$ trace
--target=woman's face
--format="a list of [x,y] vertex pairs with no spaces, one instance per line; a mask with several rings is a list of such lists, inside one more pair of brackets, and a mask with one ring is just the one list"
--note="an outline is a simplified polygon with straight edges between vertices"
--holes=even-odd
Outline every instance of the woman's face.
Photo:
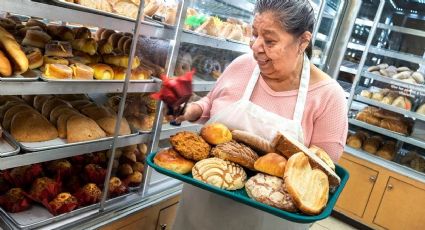
[[300,38],[295,37],[282,29],[281,24],[276,19],[272,12],[266,12],[259,14],[258,12],[255,16],[253,26],[253,37],[251,41],[251,46],[255,60],[256,60],[263,76],[270,78],[277,79],[294,72],[299,60],[300,54],[300,50],[302,51],[307,47],[308,43],[304,44]]

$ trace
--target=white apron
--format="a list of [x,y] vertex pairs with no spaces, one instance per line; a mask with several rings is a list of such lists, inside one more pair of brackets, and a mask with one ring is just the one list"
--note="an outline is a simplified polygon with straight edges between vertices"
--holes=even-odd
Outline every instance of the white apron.
[[[246,205],[185,183],[183,190],[179,208],[173,228],[173,230],[275,230],[295,230],[308,229],[311,224],[302,224],[294,223]],[[207,123],[216,122],[223,123],[231,129],[236,129],[249,131],[269,140],[272,140],[277,131],[286,132],[304,144],[303,132],[301,124],[307,95],[310,76],[310,62],[305,54],[304,59],[296,105],[294,110],[293,119],[288,119],[266,110],[250,101],[251,96],[260,74],[259,66],[255,68],[243,95],[240,100],[230,105],[219,113],[211,118]]]

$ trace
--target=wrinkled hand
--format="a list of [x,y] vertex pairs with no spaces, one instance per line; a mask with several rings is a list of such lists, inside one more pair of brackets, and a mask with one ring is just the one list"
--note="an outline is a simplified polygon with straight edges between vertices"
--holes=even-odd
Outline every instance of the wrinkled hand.
[[201,107],[198,105],[193,103],[188,105],[183,115],[176,117],[175,120],[176,123],[181,123],[184,121],[190,121],[192,122],[197,120],[201,117],[202,113],[203,112]]

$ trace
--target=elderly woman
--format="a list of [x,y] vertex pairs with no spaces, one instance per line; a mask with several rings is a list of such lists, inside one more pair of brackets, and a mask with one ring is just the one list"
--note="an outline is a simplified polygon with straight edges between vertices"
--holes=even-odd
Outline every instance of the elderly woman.
[[[308,0],[257,0],[253,25],[253,35],[251,43],[252,53],[241,56],[233,61],[223,73],[210,93],[199,101],[189,105],[184,115],[177,120],[221,122],[230,127],[241,127],[267,138],[267,130],[288,132],[307,146],[316,145],[325,150],[335,162],[342,154],[348,129],[346,103],[343,89],[333,79],[309,62],[308,54],[311,48],[312,31],[314,26],[314,12]],[[243,229],[305,229],[309,226],[289,222],[272,215],[189,185],[184,185],[180,207],[173,230]]]

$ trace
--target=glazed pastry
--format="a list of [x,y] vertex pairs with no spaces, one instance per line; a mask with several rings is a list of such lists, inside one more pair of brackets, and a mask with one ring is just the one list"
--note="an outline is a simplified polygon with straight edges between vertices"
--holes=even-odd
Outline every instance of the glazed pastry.
[[72,78],[74,79],[87,80],[93,80],[94,72],[94,70],[90,67],[86,65],[78,63],[74,64],[73,64],[70,66],[73,72]]
[[117,47],[114,47],[117,51],[123,53],[124,51],[124,45],[127,41],[132,39],[131,37],[127,36],[123,36],[118,40]]
[[285,170],[285,175],[284,182],[288,192],[291,196],[297,208],[302,212],[311,215],[316,215],[320,213],[327,203],[329,194],[329,183],[328,178],[324,172],[317,168],[313,169],[309,163],[309,158],[302,152],[295,154],[289,158]]
[[296,212],[297,209],[291,196],[286,190],[286,186],[284,184],[284,179],[260,173],[247,180],[245,184],[245,189],[249,197],[257,201],[280,209],[291,212]]
[[[127,68],[129,63],[129,57],[125,55],[118,55],[116,56],[108,55],[103,57],[105,63],[122,67]],[[135,56],[132,63],[131,68],[134,69],[136,68],[140,65],[140,61],[138,57],[136,56]]]
[[131,70],[131,80],[147,80],[151,78],[152,72],[152,71],[141,68],[141,66],[138,67],[138,68]]
[[425,82],[423,74],[420,72],[415,72],[411,75],[412,77],[416,82],[418,84],[423,84]]
[[18,74],[20,74],[26,72],[28,68],[28,60],[25,54],[19,45],[11,34],[1,27],[0,28],[0,46],[5,53],[4,53],[9,59],[9,60],[13,66],[13,73]]
[[70,212],[79,206],[77,198],[71,195],[70,193],[65,192],[59,194],[51,201],[47,204],[45,202],[45,206],[47,206],[50,212],[54,215],[59,215],[65,213]]
[[91,38],[91,31],[86,27],[79,27],[77,28],[73,28],[73,31],[75,35],[75,39],[82,39]]
[[185,174],[191,172],[194,165],[195,164],[191,161],[186,159],[179,155],[174,149],[170,148],[159,151],[155,156],[154,159],[154,163],[163,168],[170,170],[179,174]]
[[73,57],[72,48],[71,44],[69,42],[57,41],[52,41],[45,45],[45,54],[46,56],[63,57]]
[[363,111],[361,111],[356,115],[356,119],[360,121],[362,121],[372,125],[379,126],[379,125],[381,121],[380,119],[374,116],[373,115],[373,114]]
[[409,125],[404,122],[400,120],[385,119],[382,119],[381,123],[380,121],[380,127],[386,129],[406,135],[409,133]]
[[215,145],[216,145],[228,142],[232,140],[232,135],[230,131],[225,125],[218,123],[211,123],[213,124],[208,124],[204,126],[201,130],[200,134],[203,139],[210,144]]
[[372,97],[372,93],[370,91],[366,90],[362,90],[360,94],[362,97],[371,98]]
[[217,187],[227,190],[235,190],[243,188],[246,180],[247,176],[243,168],[229,161],[227,161],[217,158],[209,158],[200,161],[196,163],[192,169],[192,174],[194,179],[198,180]]
[[47,27],[47,31],[49,34],[49,35],[58,40],[63,41],[71,41],[75,40],[75,35],[73,31],[69,28],[65,26],[48,25]]
[[245,131],[237,130],[233,130],[231,133],[233,138],[235,141],[243,143],[247,145],[256,151],[263,154],[268,153],[274,152],[275,151],[270,142],[261,137],[258,136]]
[[265,155],[260,157],[255,161],[254,165],[254,169],[260,172],[262,172],[270,175],[275,176],[282,178],[283,178],[284,174],[285,168],[287,161],[284,157],[276,153],[269,153]]
[[235,142],[236,141],[231,141],[226,143],[220,144],[215,147],[211,149],[211,155],[218,158],[236,163],[242,166],[252,170],[254,169],[254,165],[255,161],[260,157],[253,150],[243,144]]
[[46,44],[52,39],[48,34],[42,31],[34,30],[28,30],[22,42],[22,45],[30,46],[44,49]]
[[47,78],[58,79],[71,79],[73,75],[73,70],[69,67],[65,65],[61,64],[46,64],[45,67],[45,71],[44,73]]
[[5,77],[11,76],[12,74],[12,68],[11,64],[9,60],[1,50],[0,51],[0,76]]
[[98,52],[103,55],[107,54],[111,54],[113,50],[113,46],[112,45],[108,40],[105,39],[103,40],[98,41]]
[[43,64],[43,56],[41,50],[38,48],[25,48],[25,53],[29,63],[29,69],[35,69],[41,67]]
[[411,110],[412,105],[410,101],[410,100],[403,96],[401,96],[397,97],[393,102],[392,105],[403,109],[410,110]]
[[118,47],[118,44],[119,40],[125,35],[123,35],[119,33],[115,33],[111,34],[107,40],[112,46],[113,48],[114,49]]
[[98,47],[96,46],[98,45],[96,41],[92,38],[87,38],[85,39],[77,39],[72,41],[72,48],[86,53],[90,55],[94,55],[96,52]]
[[112,68],[108,65],[104,64],[93,64],[95,65],[90,65],[94,70],[94,75],[95,79],[102,80],[112,80],[114,77],[114,72]]
[[174,149],[180,154],[184,157],[191,160],[198,161],[206,158],[209,156],[209,152],[211,148],[200,136],[193,132],[183,131],[171,136],[170,137],[170,142]]

